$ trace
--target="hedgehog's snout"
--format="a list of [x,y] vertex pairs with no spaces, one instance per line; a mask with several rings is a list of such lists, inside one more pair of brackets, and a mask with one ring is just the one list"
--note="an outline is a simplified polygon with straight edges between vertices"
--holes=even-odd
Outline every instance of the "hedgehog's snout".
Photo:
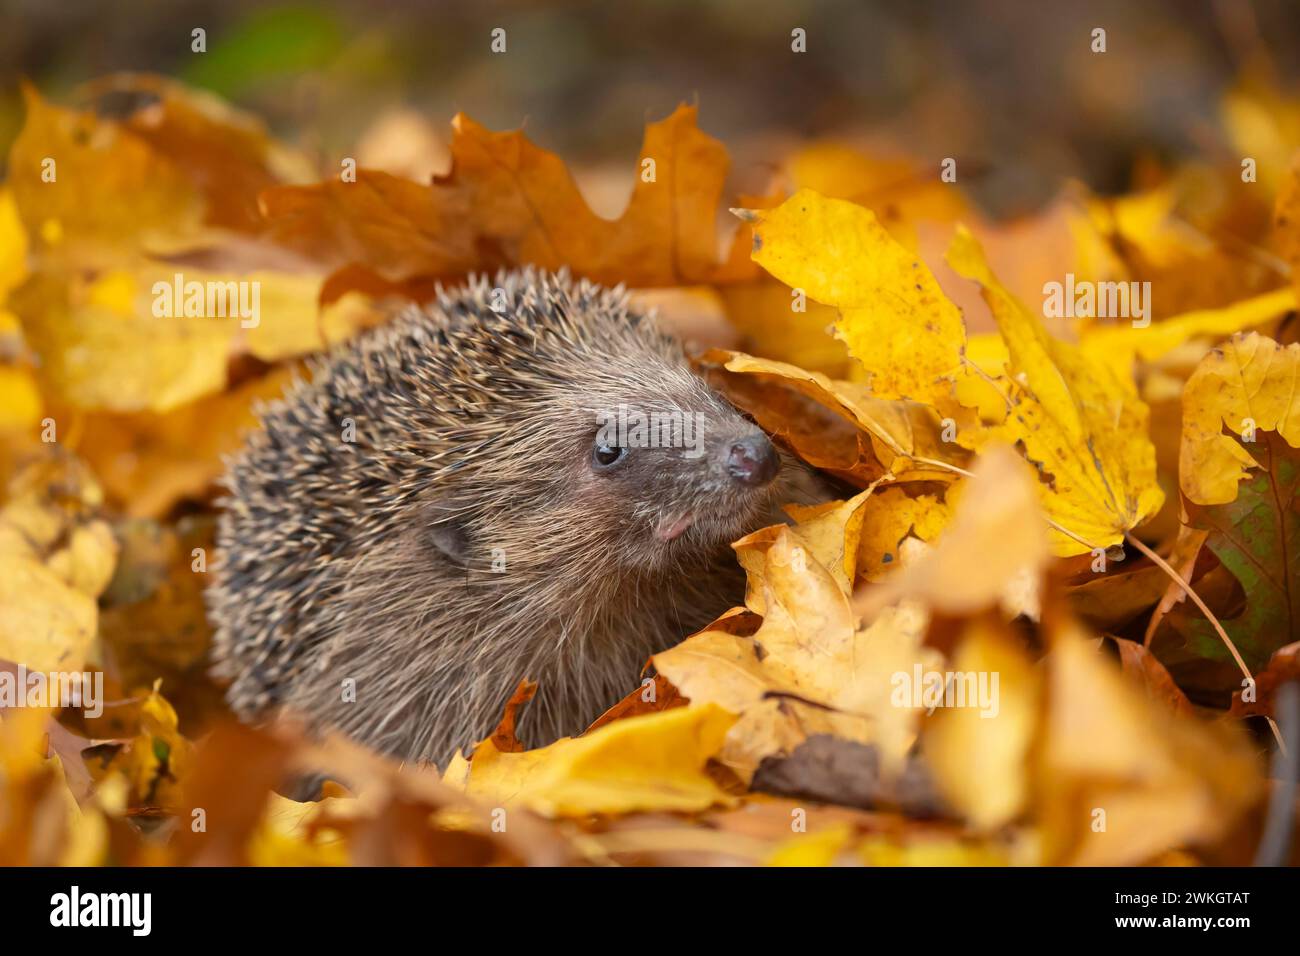
[[733,480],[742,485],[753,488],[765,486],[775,478],[780,468],[779,454],[765,434],[759,432],[732,442],[726,450],[724,469]]

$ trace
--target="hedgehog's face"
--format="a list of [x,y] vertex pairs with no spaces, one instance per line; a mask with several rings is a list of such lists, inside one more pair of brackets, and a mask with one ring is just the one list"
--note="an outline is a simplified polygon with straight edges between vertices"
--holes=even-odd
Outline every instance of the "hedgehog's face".
[[608,518],[602,525],[624,539],[622,553],[635,554],[640,566],[683,558],[694,552],[711,552],[761,525],[781,496],[783,458],[765,434],[691,375],[677,394],[622,395],[594,409],[580,452],[582,460],[575,490]]

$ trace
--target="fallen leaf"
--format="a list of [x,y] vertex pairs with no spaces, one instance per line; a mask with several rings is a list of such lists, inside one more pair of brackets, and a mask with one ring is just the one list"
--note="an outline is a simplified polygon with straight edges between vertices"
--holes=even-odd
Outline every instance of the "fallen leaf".
[[933,495],[909,496],[902,488],[881,487],[867,500],[862,509],[861,532],[857,562],[859,575],[869,581],[879,581],[886,573],[899,568],[900,546],[909,536],[927,542],[934,542],[951,521],[952,512],[949,504]]
[[945,705],[936,708],[923,727],[922,749],[942,798],[976,829],[992,833],[1027,812],[1031,793],[1028,756],[1037,730],[1042,689],[1041,678],[1031,660],[1005,622],[983,615],[966,624],[945,678],[953,685],[953,706],[947,706],[948,685],[944,687]]
[[1300,681],[1300,641],[1282,646],[1274,651],[1267,665],[1255,674],[1254,700],[1247,700],[1240,694],[1234,695],[1231,707],[1232,714],[1239,717],[1274,714],[1274,704],[1276,692],[1283,684],[1294,681]]
[[868,385],[878,399],[910,399],[939,407],[948,404],[953,382],[961,372],[965,330],[959,310],[946,298],[931,272],[915,253],[896,243],[871,211],[849,202],[827,198],[805,188],[774,210],[744,210],[742,216],[754,231],[754,261],[787,285],[805,291],[810,298],[840,310],[835,332],[868,373]]
[[32,348],[44,358],[39,372],[45,385],[67,403],[82,408],[125,412],[143,410],[166,411],[198,397],[221,391],[227,383],[227,358],[238,330],[239,319],[177,316],[159,319],[152,314],[154,282],[171,283],[176,270],[156,267],[143,273],[121,270],[108,272],[90,281],[74,276],[37,275],[15,295],[13,304]]
[[121,774],[130,784],[130,805],[134,807],[162,808],[174,812],[183,807],[180,796],[193,759],[194,745],[179,733],[177,713],[155,687],[143,702],[140,711],[141,728],[137,737],[122,747],[101,767],[91,769],[98,782],[111,774]]
[[56,457],[33,463],[11,481],[9,500],[0,511],[0,659],[12,661],[35,671],[80,671],[97,635],[97,597],[109,583],[119,548],[107,524],[97,516],[101,493],[89,472],[79,462]]
[[1268,338],[1252,333],[1237,337],[1205,358],[1188,380],[1183,395],[1183,432],[1179,467],[1180,485],[1187,498],[1200,505],[1226,504],[1237,497],[1238,483],[1248,476],[1248,469],[1260,467],[1244,443],[1223,433],[1225,429],[1249,443],[1258,431],[1276,431],[1292,448],[1300,447],[1300,389],[1296,388],[1300,370],[1300,345],[1282,346]]
[[979,282],[1010,352],[1008,370],[1016,391],[1013,409],[1004,426],[960,433],[958,439],[979,448],[994,440],[1019,443],[1042,474],[1042,498],[1045,510],[1068,534],[1054,528],[1051,537],[1054,553],[1065,556],[1118,544],[1126,533],[1156,512],[1165,498],[1155,479],[1155,450],[1147,435],[1148,410],[1127,382],[1088,358],[1078,347],[1048,337],[1040,320],[1007,292],[990,272],[979,245],[967,231],[959,230],[947,258],[959,274]]
[[1118,379],[1130,376],[1136,360],[1157,361],[1193,337],[1220,338],[1283,316],[1297,306],[1296,293],[1290,289],[1281,289],[1240,301],[1223,308],[1199,310],[1165,319],[1145,327],[1123,326],[1093,326],[1083,333],[1080,344],[1083,353],[1096,364],[1108,366]]
[[[952,465],[966,461],[963,450],[943,440],[942,423],[933,410],[917,403],[882,400],[861,384],[830,379],[787,364],[717,349],[702,354],[697,360],[707,366],[716,366],[735,375],[713,379],[743,408],[779,436],[787,437],[798,453],[812,464],[866,483],[886,470],[897,480],[954,480]],[[828,427],[823,416],[806,423],[800,419],[809,414],[806,407],[791,403],[788,395],[766,386],[776,386],[809,400],[865,433],[848,455],[844,456],[845,434]],[[867,448],[875,460],[875,468],[860,463]],[[760,383],[758,389],[746,387],[750,378]]]
[[708,628],[653,658],[656,669],[694,703],[713,702],[740,716],[718,758],[746,781],[766,757],[789,755],[807,737],[820,733],[877,746],[886,776],[898,775],[915,736],[916,708],[894,705],[892,675],[935,663],[938,653],[920,646],[927,617],[917,607],[890,608],[864,630],[858,631],[845,594],[840,585],[789,529],[778,526],[743,538],[735,547],[749,577],[749,607],[764,616],[762,626],[749,637]]
[[1102,654],[1076,631],[1061,631],[1048,660],[1045,696],[1047,708],[1036,764],[1037,811],[1041,821],[1045,864],[1119,866],[1140,864],[1174,848],[1212,843],[1227,833],[1262,794],[1254,751],[1237,728],[1179,717],[1129,683]]
[[638,174],[628,205],[617,222],[606,221],[592,213],[560,158],[531,144],[520,131],[494,133],[462,114],[453,121],[452,171],[434,182],[437,188],[457,190],[466,197],[477,241],[503,250],[507,262],[556,269],[566,265],[576,273],[607,284],[623,282],[636,287],[689,284],[709,279],[720,267],[715,223],[728,164],[725,146],[697,129],[697,108],[681,105],[666,119],[648,124],[637,168]]
[[[1245,610],[1241,614],[1219,619],[1251,671],[1265,666],[1272,653],[1300,632],[1300,452],[1274,432],[1259,433],[1250,458],[1259,468],[1237,487],[1235,501],[1211,505],[1188,505],[1188,523],[1193,529],[1208,532],[1204,544],[1239,583],[1246,596]],[[1197,612],[1181,628],[1194,654],[1216,660],[1229,662],[1233,659],[1212,625]]]
[[1114,639],[1124,673],[1139,681],[1146,689],[1149,698],[1166,706],[1172,711],[1183,716],[1192,716],[1195,712],[1190,702],[1166,669],[1146,647],[1133,641]]
[[977,463],[971,478],[956,488],[951,522],[939,535],[934,546],[896,574],[886,577],[880,585],[864,587],[855,598],[856,608],[869,620],[882,608],[904,599],[919,600],[924,607],[955,616],[969,614],[1000,603],[1014,614],[1028,610],[1035,616],[1036,593],[1036,582],[1049,558],[1047,532],[1038,504],[1038,491],[1030,470],[1011,450],[994,446]]
[[184,169],[123,126],[90,113],[58,107],[44,100],[30,84],[23,84],[26,119],[9,155],[9,182],[18,210],[33,242],[33,251],[43,259],[103,266],[114,262],[126,250],[173,249],[208,240],[203,227],[206,210],[203,194]]
[[614,721],[580,737],[563,739],[540,749],[515,753],[498,751],[491,738],[477,745],[470,763],[467,795],[494,805],[519,804],[546,816],[582,816],[593,813],[626,813],[638,810],[697,810],[732,800],[705,772],[706,761],[717,753],[735,717],[719,707],[702,704]]

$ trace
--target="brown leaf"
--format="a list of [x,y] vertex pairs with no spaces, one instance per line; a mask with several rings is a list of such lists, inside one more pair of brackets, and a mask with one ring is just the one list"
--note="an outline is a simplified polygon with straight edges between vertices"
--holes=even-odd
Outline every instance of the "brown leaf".
[[1124,639],[1112,639],[1119,653],[1124,672],[1141,683],[1151,699],[1167,706],[1176,713],[1186,716],[1194,716],[1195,710],[1184,693],[1175,683],[1167,670],[1144,645]]
[[1273,716],[1274,699],[1278,688],[1289,681],[1300,681],[1300,641],[1283,646],[1274,651],[1266,667],[1256,673],[1255,701],[1244,701],[1242,694],[1234,694],[1231,707],[1231,714],[1240,717],[1262,715]]

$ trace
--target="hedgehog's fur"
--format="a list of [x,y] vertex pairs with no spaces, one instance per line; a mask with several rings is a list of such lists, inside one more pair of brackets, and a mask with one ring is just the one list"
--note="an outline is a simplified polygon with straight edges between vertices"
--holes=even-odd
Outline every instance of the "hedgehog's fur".
[[[504,703],[523,676],[540,681],[539,695],[523,712],[520,735],[534,745],[580,730],[633,687],[649,655],[671,645],[741,598],[743,582],[728,542],[780,517],[777,504],[811,498],[814,478],[784,454],[779,478],[763,488],[741,487],[717,466],[716,449],[760,433],[690,371],[679,345],[629,308],[624,292],[527,270],[476,281],[339,349],[263,413],[264,424],[230,466],[217,539],[221,561],[209,598],[218,673],[230,680],[228,701],[247,720],[289,710],[316,727],[334,727],[401,759],[441,761],[490,732]],[[678,449],[636,449],[619,474],[596,474],[591,455],[596,410],[620,405],[704,414],[708,455],[690,460]],[[694,521],[674,540],[656,534],[689,513]],[[356,702],[344,700],[345,679],[355,679]],[[355,441],[343,440],[348,419],[355,423]]]

